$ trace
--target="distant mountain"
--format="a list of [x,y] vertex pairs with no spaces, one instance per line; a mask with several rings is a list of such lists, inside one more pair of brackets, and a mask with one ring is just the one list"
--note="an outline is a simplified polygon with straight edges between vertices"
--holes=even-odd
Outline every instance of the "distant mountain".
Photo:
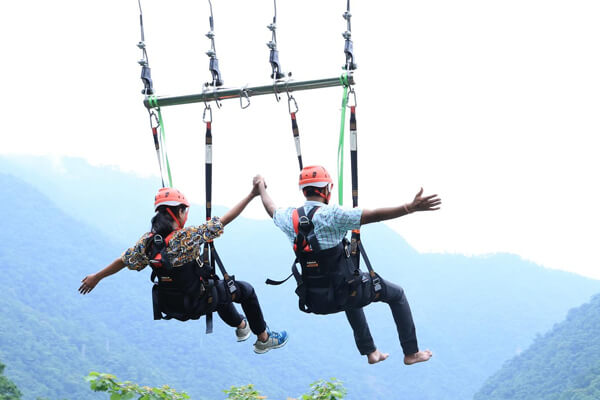
[[550,400],[596,400],[600,398],[600,295],[593,297],[591,302],[569,312],[566,320],[554,326],[552,330],[543,336],[538,336],[532,346],[516,357],[505,363],[502,369],[492,376],[475,396],[474,400],[535,400],[539,399]]
[[[152,199],[161,183],[159,178],[142,178],[124,174],[115,168],[93,168],[86,161],[76,158],[66,158],[54,159],[30,156],[0,156],[0,173],[5,173],[17,177],[30,184],[52,201],[56,207],[76,219],[93,226],[118,242],[127,243],[139,235],[140,230],[147,229],[149,220],[145,211],[152,212],[152,205],[145,202],[148,198]],[[137,212],[129,213],[133,209]]]
[[[600,282],[564,272],[546,269],[508,254],[479,257],[417,253],[401,237],[380,223],[363,228],[364,243],[375,267],[385,278],[404,286],[411,305],[421,346],[433,349],[434,357],[429,363],[405,368],[389,308],[381,303],[370,306],[366,312],[377,346],[393,354],[388,361],[371,367],[356,351],[350,329],[342,313],[325,317],[300,313],[291,282],[279,287],[266,287],[263,279],[287,276],[293,255],[286,238],[268,221],[236,220],[215,243],[230,272],[255,286],[268,323],[274,329],[287,329],[292,339],[285,348],[259,356],[252,352],[251,342],[235,343],[233,330],[216,319],[215,334],[204,335],[204,322],[152,321],[149,273],[124,271],[104,281],[86,297],[75,292],[82,278],[113,261],[149,224],[147,201],[153,197],[157,182],[103,168],[94,168],[79,160],[63,160],[59,172],[44,158],[0,158],[0,184],[3,189],[0,205],[6,211],[0,233],[0,304],[3,310],[0,323],[0,358],[8,367],[5,374],[20,386],[27,400],[40,396],[53,398],[91,398],[82,379],[91,370],[116,373],[119,377],[150,385],[168,384],[192,394],[193,399],[224,397],[221,390],[233,385],[252,383],[273,400],[302,394],[313,380],[335,376],[345,382],[350,399],[456,400],[470,398],[502,363],[527,348],[538,334],[543,333],[565,317],[568,310],[583,303],[600,290]],[[88,393],[86,397],[76,396],[70,393]]]

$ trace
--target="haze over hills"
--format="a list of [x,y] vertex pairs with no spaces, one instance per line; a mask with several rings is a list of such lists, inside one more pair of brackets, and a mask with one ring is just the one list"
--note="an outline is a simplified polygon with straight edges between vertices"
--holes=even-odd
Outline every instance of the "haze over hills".
[[[259,356],[252,353],[252,342],[235,343],[233,330],[216,319],[214,335],[204,335],[204,322],[152,321],[149,272],[123,272],[104,281],[90,294],[82,297],[76,290],[82,277],[105,266],[135,241],[148,226],[151,200],[159,183],[156,179],[143,179],[108,168],[95,168],[78,159],[64,159],[57,170],[47,159],[0,157],[0,184],[4,191],[0,203],[7,212],[4,218],[9,229],[0,230],[0,264],[5,272],[0,280],[0,302],[4,311],[0,328],[0,360],[7,365],[6,375],[18,385],[29,400],[38,396],[75,399],[92,397],[82,378],[91,370],[98,370],[149,385],[167,384],[190,393],[194,399],[224,397],[221,390],[233,385],[252,383],[272,400],[302,394],[313,380],[335,376],[345,382],[350,398],[381,398],[431,400],[469,399],[503,363],[527,348],[535,338],[563,319],[569,309],[583,303],[600,290],[600,282],[564,272],[546,269],[509,254],[476,257],[417,253],[401,237],[380,223],[363,228],[364,242],[372,262],[382,276],[403,286],[411,304],[421,346],[433,349],[435,358],[425,364],[405,368],[389,309],[383,303],[370,306],[366,312],[377,346],[393,355],[384,363],[370,367],[355,349],[350,328],[342,314],[324,317],[300,313],[291,282],[279,287],[266,287],[263,279],[287,277],[293,256],[285,237],[268,221],[237,219],[215,243],[228,269],[239,279],[251,282],[256,289],[271,329],[287,329],[292,339],[285,348]],[[192,223],[203,221],[197,213]]]
[[474,400],[531,400],[535,399],[556,400],[596,400],[600,398],[600,329],[600,295],[596,295],[590,302],[570,311],[565,321],[555,325],[551,331],[542,336],[538,336],[531,347],[516,357],[505,363],[502,369],[492,376],[475,396]]

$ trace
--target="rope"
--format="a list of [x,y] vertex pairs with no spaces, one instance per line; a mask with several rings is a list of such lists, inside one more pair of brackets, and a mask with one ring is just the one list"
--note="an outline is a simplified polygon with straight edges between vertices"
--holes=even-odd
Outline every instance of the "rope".
[[[162,115],[157,99],[155,96],[150,96],[148,100],[151,108],[155,108],[158,114],[158,122],[160,130],[160,141],[161,157],[162,163],[161,161],[159,165],[161,170],[161,179],[163,178],[162,165],[164,164],[166,167],[168,179],[169,187],[173,187],[171,170],[166,147],[166,137]],[[164,182],[163,185],[164,188]]]

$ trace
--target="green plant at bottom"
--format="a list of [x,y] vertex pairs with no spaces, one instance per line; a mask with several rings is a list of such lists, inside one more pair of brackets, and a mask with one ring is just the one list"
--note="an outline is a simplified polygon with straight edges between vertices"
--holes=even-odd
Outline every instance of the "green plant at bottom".
[[129,400],[133,399],[140,400],[176,400],[191,399],[185,392],[178,392],[166,385],[159,388],[153,388],[146,386],[140,386],[129,381],[121,382],[116,381],[116,376],[105,373],[92,372],[85,378],[90,384],[90,388],[94,391],[108,392],[110,395],[110,400]]
[[228,390],[223,390],[228,395],[227,400],[259,400],[266,399],[266,396],[262,396],[256,389],[255,391],[253,384],[249,384],[244,386],[239,387],[233,386]]
[[[85,379],[90,383],[90,387],[93,391],[106,392],[110,394],[110,400],[178,400],[191,399],[185,392],[178,392],[166,385],[159,388],[153,388],[146,386],[140,386],[134,383],[128,381],[122,382],[118,382],[115,376],[105,373],[91,372]],[[340,381],[332,377],[329,381],[321,380],[315,382],[310,385],[311,389],[310,393],[302,395],[300,400],[340,400],[344,398],[347,392]],[[268,398],[262,395],[255,389],[253,384],[249,384],[241,387],[231,386],[230,390],[223,390],[228,395],[227,400],[262,400]],[[298,400],[296,399],[288,398],[288,400]]]
[[3,375],[5,367],[5,365],[0,362],[0,400],[20,400],[22,395],[20,391],[15,384]]
[[343,387],[342,382],[332,377],[329,381],[320,380],[311,384],[311,392],[302,396],[300,400],[339,400],[344,398],[347,392],[345,388]]

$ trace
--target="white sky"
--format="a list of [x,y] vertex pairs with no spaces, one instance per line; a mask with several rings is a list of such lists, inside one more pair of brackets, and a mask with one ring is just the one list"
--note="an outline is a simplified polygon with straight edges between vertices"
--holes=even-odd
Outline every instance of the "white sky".
[[[352,26],[355,55],[360,69],[356,72],[361,207],[391,206],[409,201],[420,187],[443,198],[442,211],[417,214],[388,223],[419,251],[476,254],[510,252],[551,268],[563,269],[600,279],[600,269],[596,250],[600,223],[597,142],[600,104],[599,1],[480,0],[380,2],[352,1]],[[140,37],[137,1],[20,0],[0,3],[2,119],[0,153],[81,156],[96,165],[118,165],[124,170],[146,175],[159,174],[147,114],[142,104],[138,41]],[[243,111],[236,100],[228,100],[214,114],[214,203],[231,206],[249,190],[253,174],[265,175],[273,198],[280,205],[294,205],[302,201],[296,185],[297,164],[285,98],[278,104],[273,96],[259,96]],[[143,0],[146,40],[155,88],[158,95],[196,94],[210,77],[208,69],[208,1]],[[278,41],[282,66],[297,80],[338,77],[344,62],[343,44],[345,0],[278,1]],[[269,83],[268,30],[273,14],[273,1],[214,0],[216,49],[226,87],[263,85]],[[163,108],[174,183],[196,202],[203,202],[204,174],[202,104]],[[322,164],[335,174],[342,88],[295,92],[305,165]],[[264,219],[258,201],[244,215]],[[347,173],[345,205],[350,205],[350,177]]]

